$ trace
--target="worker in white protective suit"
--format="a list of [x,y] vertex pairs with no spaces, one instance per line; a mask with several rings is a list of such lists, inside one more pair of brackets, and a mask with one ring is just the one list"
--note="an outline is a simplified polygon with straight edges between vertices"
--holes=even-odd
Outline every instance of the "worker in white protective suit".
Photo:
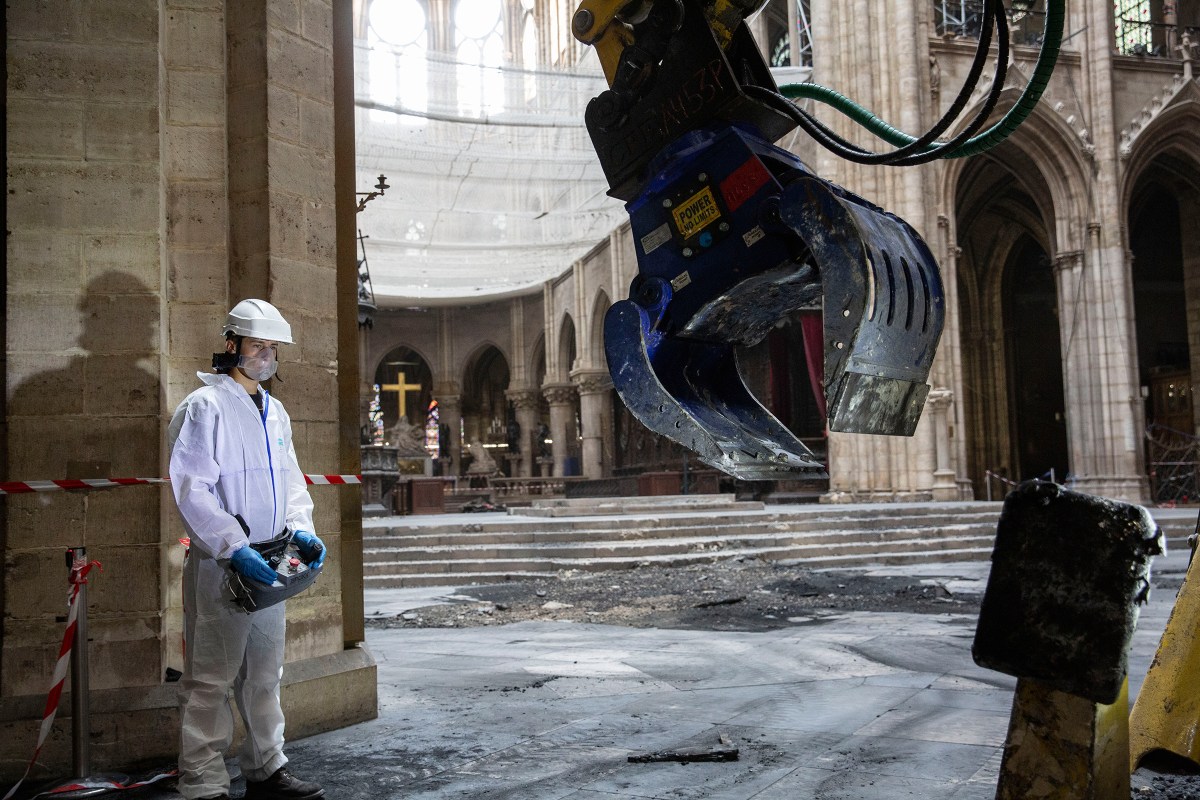
[[176,411],[169,427],[171,482],[177,504],[191,542],[184,568],[185,664],[180,687],[181,743],[178,790],[187,799],[228,798],[230,781],[223,757],[233,738],[233,719],[227,692],[232,686],[247,734],[238,754],[248,800],[271,798],[302,800],[325,797],[321,786],[297,779],[288,772],[283,751],[285,721],[279,699],[285,640],[285,604],[281,602],[252,612],[241,610],[222,591],[230,570],[270,587],[276,572],[251,544],[270,540],[289,528],[304,560],[319,569],[325,550],[313,532],[312,501],[295,455],[289,417],[282,404],[259,385],[276,374],[279,343],[292,344],[291,328],[273,305],[250,298],[235,305],[225,323],[225,354],[214,354],[214,373],[197,373],[204,385],[187,396]]

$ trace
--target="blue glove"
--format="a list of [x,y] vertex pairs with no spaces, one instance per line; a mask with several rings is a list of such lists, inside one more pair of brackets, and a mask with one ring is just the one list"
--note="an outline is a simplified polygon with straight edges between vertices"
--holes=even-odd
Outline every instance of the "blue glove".
[[243,576],[267,585],[272,585],[276,579],[276,573],[269,565],[260,553],[248,545],[234,552],[231,558],[232,567]]
[[316,569],[322,567],[326,554],[326,550],[320,539],[313,533],[306,531],[296,531],[293,536],[303,559],[311,568]]

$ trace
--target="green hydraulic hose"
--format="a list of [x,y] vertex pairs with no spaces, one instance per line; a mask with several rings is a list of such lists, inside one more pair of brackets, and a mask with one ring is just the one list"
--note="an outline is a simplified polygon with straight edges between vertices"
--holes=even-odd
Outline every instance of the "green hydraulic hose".
[[[1066,0],[1049,0],[1043,32],[1043,42],[1032,77],[1015,105],[994,125],[945,154],[943,158],[960,158],[982,153],[1007,138],[1032,112],[1047,86],[1060,52],[1065,18]],[[895,128],[840,93],[820,85],[806,83],[802,84],[790,84],[780,87],[780,93],[792,99],[811,99],[828,104],[885,141],[900,148],[917,139]],[[940,145],[935,142],[928,147],[926,152]]]

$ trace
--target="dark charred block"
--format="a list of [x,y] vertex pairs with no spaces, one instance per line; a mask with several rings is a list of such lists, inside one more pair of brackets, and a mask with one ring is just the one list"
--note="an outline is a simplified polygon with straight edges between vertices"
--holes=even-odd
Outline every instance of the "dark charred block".
[[1148,598],[1150,558],[1163,552],[1163,536],[1146,510],[1142,507],[1072,491],[1052,483],[1030,482],[1021,485],[1006,498],[996,537],[989,580],[983,599],[972,652],[977,665],[1015,676],[1040,680],[1053,688],[1105,704],[1114,703],[1127,672],[1129,646],[1141,605]]

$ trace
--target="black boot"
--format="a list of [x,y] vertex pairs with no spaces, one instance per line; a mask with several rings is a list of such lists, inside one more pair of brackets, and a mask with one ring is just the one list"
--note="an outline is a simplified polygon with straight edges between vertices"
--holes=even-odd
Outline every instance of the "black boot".
[[317,800],[325,796],[324,790],[317,784],[299,780],[282,767],[264,781],[246,781],[245,800]]

